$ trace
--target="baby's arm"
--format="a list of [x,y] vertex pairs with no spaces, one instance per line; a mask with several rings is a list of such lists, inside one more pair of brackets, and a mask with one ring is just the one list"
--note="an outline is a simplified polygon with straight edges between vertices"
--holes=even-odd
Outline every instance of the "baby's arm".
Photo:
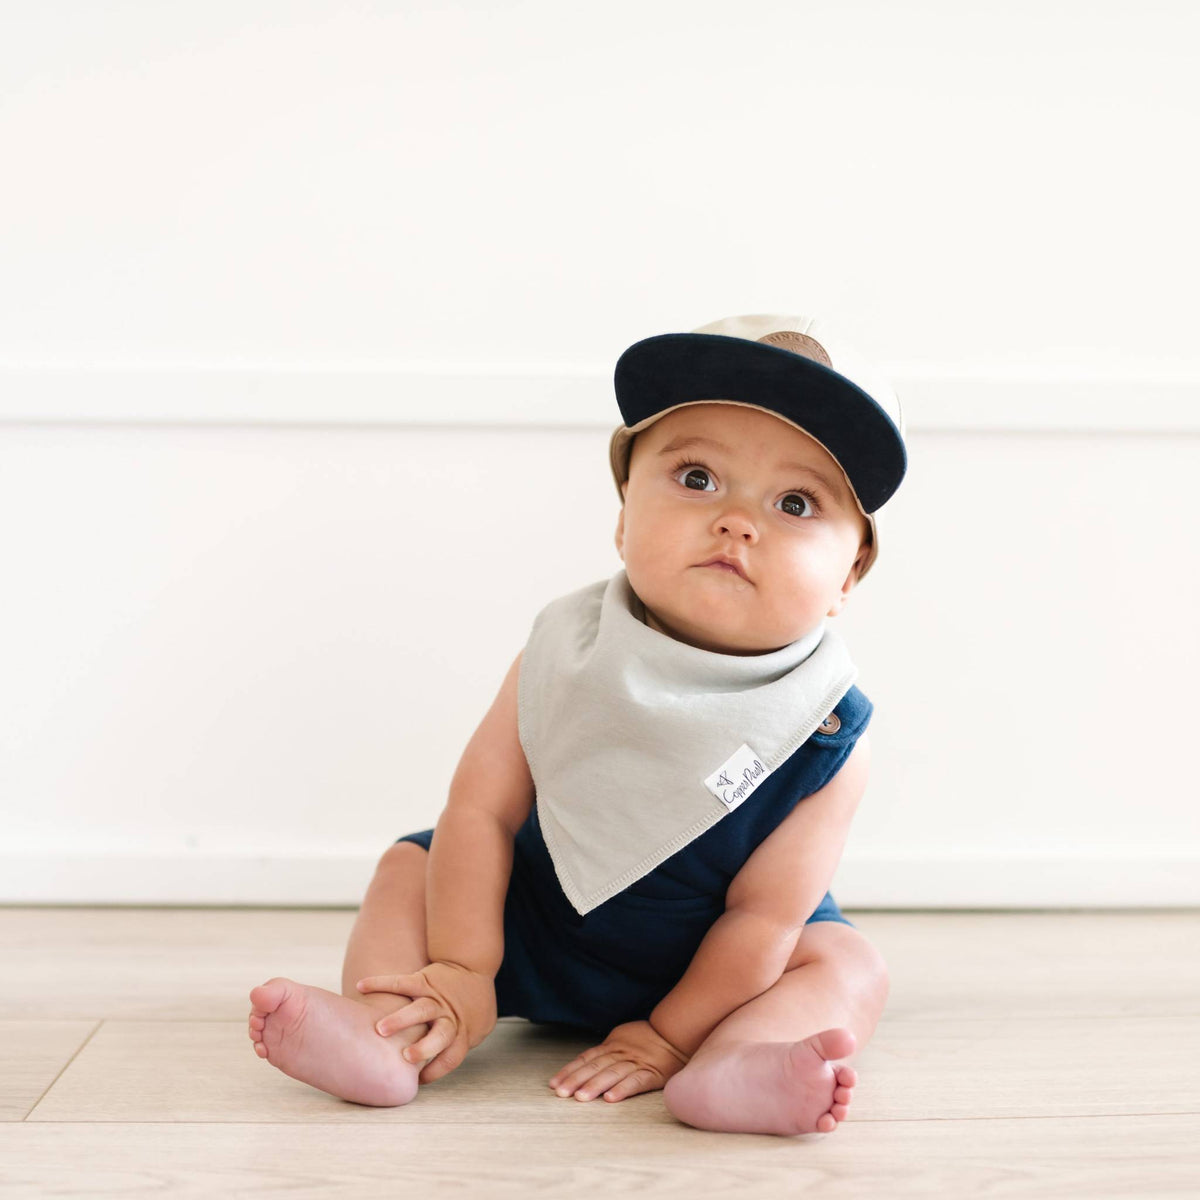
[[452,780],[448,802],[436,826],[429,853],[426,886],[426,929],[429,964],[416,974],[372,977],[358,982],[361,991],[392,992],[417,999],[379,1022],[376,1029],[385,1037],[419,1021],[430,1023],[429,1032],[405,1052],[412,1062],[422,1056],[431,1060],[422,1071],[421,1082],[431,1082],[459,1066],[469,1049],[481,1043],[495,1026],[497,1009],[494,982],[504,956],[503,913],[513,859],[514,837],[533,806],[534,787],[517,733],[517,690],[520,654],[502,684],[499,693],[464,752]]
[[807,921],[828,889],[841,856],[854,814],[865,789],[870,754],[865,733],[833,779],[799,804],[755,850],[732,881],[727,892],[725,913],[711,927],[681,979],[650,1014],[649,1023],[659,1036],[690,1057],[722,1019],[773,985],[783,974]]
[[503,910],[512,867],[514,837],[532,809],[535,788],[517,732],[517,693],[520,653],[509,670],[492,705],[464,751],[450,785],[448,802],[436,825],[427,866],[426,907],[427,950],[431,960],[449,962],[495,977],[503,959]]

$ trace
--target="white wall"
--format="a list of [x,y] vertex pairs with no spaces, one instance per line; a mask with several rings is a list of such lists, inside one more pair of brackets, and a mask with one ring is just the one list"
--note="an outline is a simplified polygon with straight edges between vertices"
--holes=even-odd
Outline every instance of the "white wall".
[[741,312],[821,312],[839,321],[895,378],[912,422],[910,479],[882,517],[884,555],[841,621],[876,707],[874,778],[834,884],[844,906],[1200,903],[1196,788],[1186,759],[1195,705],[1200,362],[1195,343],[1198,179],[1189,143],[1200,91],[1189,63],[1200,21],[1184,3],[1143,5],[1009,4],[988,14],[949,3],[719,6],[693,2],[589,9],[538,4],[0,5],[0,657],[0,901],[354,902],[388,841],[435,822],[457,759],[542,603],[615,570],[616,495],[606,467],[613,360],[631,340]]

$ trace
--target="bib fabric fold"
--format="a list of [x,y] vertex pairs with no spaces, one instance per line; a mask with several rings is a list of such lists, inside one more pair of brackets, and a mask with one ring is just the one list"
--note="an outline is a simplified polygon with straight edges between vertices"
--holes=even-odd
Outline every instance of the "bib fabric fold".
[[561,888],[578,914],[585,914],[636,881],[743,803],[752,802],[755,789],[816,731],[854,682],[858,673],[840,636],[823,625],[789,645],[762,655],[734,655],[704,651],[653,629],[637,615],[644,610],[623,570],[551,602],[538,613],[523,651],[518,680],[518,731],[535,785],[538,821]]

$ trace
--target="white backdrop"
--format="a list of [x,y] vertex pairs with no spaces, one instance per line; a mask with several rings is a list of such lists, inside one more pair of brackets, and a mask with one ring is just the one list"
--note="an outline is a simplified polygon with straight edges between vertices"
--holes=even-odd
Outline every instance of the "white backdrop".
[[844,906],[1156,905],[1200,902],[1200,837],[1188,744],[1196,712],[1200,391],[1193,221],[1200,191],[1189,142],[1200,91],[1188,62],[1200,22],[1184,3],[1142,5],[1135,29],[1117,4],[1011,4],[987,14],[950,3],[726,6],[691,1],[586,11],[544,3],[392,4],[0,5],[0,564],[0,901],[354,903],[388,841],[436,821],[455,763],[542,603],[615,570],[616,495],[606,466],[613,361],[630,341],[739,312],[820,312],[841,323],[894,377],[911,419],[911,476],[882,516],[883,555],[840,623],[876,704],[874,776],[834,885]]

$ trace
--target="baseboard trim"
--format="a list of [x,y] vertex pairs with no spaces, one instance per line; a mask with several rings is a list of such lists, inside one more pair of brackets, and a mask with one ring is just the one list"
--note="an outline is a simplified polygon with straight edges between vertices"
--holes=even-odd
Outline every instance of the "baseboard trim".
[[[65,425],[402,427],[453,426],[611,429],[620,420],[613,397],[611,369],[430,364],[399,367],[65,366],[0,364],[0,424]],[[937,432],[1200,433],[1200,376],[1195,373],[1081,372],[1032,367],[1021,369],[950,368],[936,364],[895,364],[888,371],[903,404],[907,430]]]
[[[844,909],[905,909],[1188,908],[1200,906],[1200,853],[1115,853],[1098,851],[1069,854],[973,852],[938,855],[860,853],[843,859],[831,888]],[[0,905],[132,905],[357,907],[374,870],[378,855],[115,854],[97,853],[0,855]]]

